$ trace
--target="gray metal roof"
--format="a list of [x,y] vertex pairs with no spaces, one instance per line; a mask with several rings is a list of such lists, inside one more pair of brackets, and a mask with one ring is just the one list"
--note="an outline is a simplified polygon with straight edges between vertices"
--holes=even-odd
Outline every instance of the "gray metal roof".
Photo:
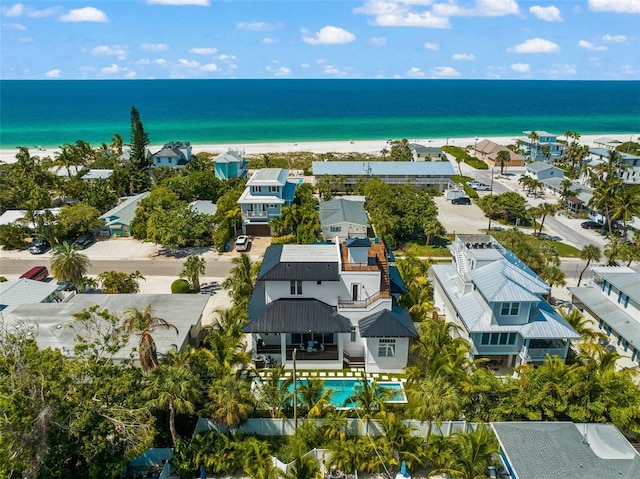
[[[540,137],[557,137],[558,135],[542,130],[532,130]],[[528,136],[532,131],[526,130],[528,131],[523,131],[523,134]]]
[[472,290],[463,295],[458,286],[458,274],[452,264],[439,264],[431,266],[436,278],[440,284],[460,317],[467,331],[475,333],[488,332],[518,332],[523,338],[536,339],[557,339],[576,338],[580,337],[561,317],[549,304],[539,298],[528,323],[521,325],[507,324],[503,325],[496,322],[489,304],[483,298],[478,291]]
[[319,245],[276,245],[267,247],[258,276],[258,280],[289,281],[293,280],[308,281],[339,281],[339,266],[338,251],[336,245],[330,244],[321,244]]
[[245,160],[240,153],[235,151],[230,150],[220,154],[213,159],[214,163],[243,163]]
[[288,176],[288,170],[280,168],[262,168],[255,172],[245,185],[250,186],[284,186]]
[[555,168],[557,168],[548,163],[540,161],[536,161],[526,165],[526,169],[537,173],[548,169]]
[[408,313],[405,308],[397,308],[393,310],[383,310],[362,318],[358,323],[361,337],[417,337],[418,334]]
[[196,200],[189,204],[190,208],[194,211],[201,214],[211,215],[212,216],[216,214],[217,210],[217,205],[213,201],[207,200]]
[[318,332],[329,332],[338,333],[351,331],[351,324],[348,319],[338,314],[336,308],[315,299],[301,298],[299,299],[279,299],[268,304],[262,313],[248,324],[243,327],[243,333],[295,333]]
[[114,169],[90,169],[87,173],[82,176],[83,181],[84,180],[107,179],[112,176]]
[[640,477],[640,456],[615,426],[608,424],[575,424],[568,422],[505,422],[503,423],[491,423],[504,454],[518,479],[631,479]]
[[0,282],[0,310],[5,314],[9,313],[17,307],[24,304],[42,303],[54,293],[58,289],[58,285],[54,282],[33,281],[28,279],[21,278],[4,282]]
[[[193,326],[199,327],[204,309],[209,299],[207,295],[135,294],[79,294],[66,303],[27,304],[18,307],[5,317],[5,324],[10,325],[24,324],[35,328],[35,339],[41,348],[58,348],[72,357],[76,334],[70,325],[75,324],[73,315],[98,304],[100,310],[105,309],[123,319],[125,309],[131,308],[144,309],[147,305],[151,305],[152,314],[159,316],[176,326],[180,332],[176,335],[174,330],[157,329],[152,334],[159,353],[165,354],[175,347],[182,349],[188,341],[190,331]],[[113,357],[120,360],[128,358],[138,344],[138,337],[133,334],[125,347]]]
[[629,296],[630,299],[640,305],[640,273],[634,271],[630,269],[629,271],[612,271],[610,272],[604,269],[599,269],[597,275],[612,285],[618,290]]
[[634,318],[630,315],[619,305],[610,300],[599,288],[591,287],[568,287],[569,291],[574,295],[574,303],[576,298],[590,313],[593,316],[600,319],[628,341],[633,344],[636,349],[640,350],[640,321]]
[[328,175],[367,176],[432,176],[436,177],[445,176],[453,176],[455,173],[453,167],[449,161],[427,162],[405,162],[383,161],[362,162],[356,161],[315,161],[311,163],[314,176]]
[[135,212],[140,201],[150,195],[150,192],[146,192],[130,197],[98,218],[109,220],[113,217],[118,219],[115,222],[126,225],[130,225],[135,216]]
[[550,289],[548,285],[538,278],[529,274],[516,266],[505,260],[499,260],[471,271],[470,274],[477,288],[488,301],[493,302],[538,302],[540,299],[539,295],[547,294]]
[[157,152],[152,155],[154,158],[171,158],[180,157],[184,156],[182,151],[180,149],[167,147],[166,146],[161,149],[161,150]]
[[350,223],[365,226],[369,224],[367,214],[363,204],[359,202],[351,201],[340,198],[330,200],[320,203],[319,208],[319,215],[322,226],[326,227],[340,223]]

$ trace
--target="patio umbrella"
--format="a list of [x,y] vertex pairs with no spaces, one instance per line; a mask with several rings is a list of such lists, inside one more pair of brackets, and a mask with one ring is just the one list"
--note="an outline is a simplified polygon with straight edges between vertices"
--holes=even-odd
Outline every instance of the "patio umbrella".
[[406,461],[402,461],[400,472],[404,478],[409,478],[410,476],[407,471],[407,468]]

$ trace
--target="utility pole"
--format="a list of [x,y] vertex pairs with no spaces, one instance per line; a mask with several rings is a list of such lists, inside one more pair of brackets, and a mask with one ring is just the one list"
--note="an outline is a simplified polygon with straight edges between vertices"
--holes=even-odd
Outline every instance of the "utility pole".
[[293,399],[294,409],[294,434],[298,433],[297,432],[297,377],[296,360],[297,348],[294,348],[292,355],[293,365],[293,375],[294,395]]

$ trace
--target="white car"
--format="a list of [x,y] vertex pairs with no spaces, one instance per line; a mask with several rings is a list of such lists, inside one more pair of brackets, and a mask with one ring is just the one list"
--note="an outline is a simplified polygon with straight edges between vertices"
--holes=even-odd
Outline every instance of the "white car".
[[245,251],[248,249],[250,242],[249,237],[245,235],[240,235],[242,236],[238,236],[235,243],[235,247],[236,251]]
[[490,186],[483,183],[478,183],[474,185],[471,186],[476,190],[484,191],[488,191],[492,188]]

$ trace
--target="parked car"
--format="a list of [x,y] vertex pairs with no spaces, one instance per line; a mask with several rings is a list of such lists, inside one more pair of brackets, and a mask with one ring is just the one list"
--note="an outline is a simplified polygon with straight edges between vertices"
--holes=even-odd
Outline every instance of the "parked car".
[[469,197],[459,197],[451,200],[451,203],[455,205],[470,205],[471,203],[471,201]]
[[50,247],[50,243],[45,239],[38,239],[34,241],[33,241],[28,249],[28,251],[32,254],[42,254],[46,252]]
[[95,239],[93,234],[89,232],[88,232],[81,235],[75,240],[74,245],[77,249],[84,249],[86,248],[95,242]]
[[235,246],[236,251],[245,251],[249,248],[250,242],[249,237],[245,235],[242,235],[237,237],[236,241]]
[[48,277],[48,269],[44,266],[35,266],[20,276],[20,279],[27,279],[35,281],[45,281]]
[[491,187],[488,185],[483,183],[479,183],[473,186],[472,187],[476,190],[487,191],[491,190]]
[[602,224],[594,221],[586,221],[581,223],[581,227],[585,229],[600,229],[604,226]]

